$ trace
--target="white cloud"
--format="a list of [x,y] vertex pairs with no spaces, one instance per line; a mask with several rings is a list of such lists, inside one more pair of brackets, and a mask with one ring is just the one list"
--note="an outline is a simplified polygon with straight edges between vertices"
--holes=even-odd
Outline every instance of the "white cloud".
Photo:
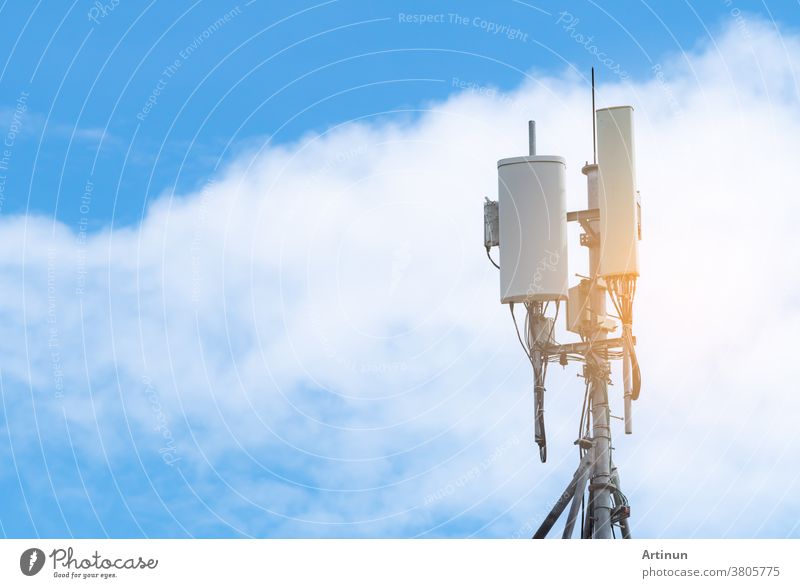
[[[37,217],[17,217],[2,221],[3,380],[8,411],[27,423],[31,409],[24,383],[31,382],[45,442],[48,423],[66,413],[78,451],[113,461],[136,447],[147,461],[173,437],[182,473],[209,508],[207,525],[225,523],[243,533],[297,535],[434,535],[459,529],[491,535],[523,534],[539,521],[578,463],[572,446],[583,390],[575,368],[551,368],[547,402],[550,462],[538,465],[532,440],[530,378],[506,308],[499,304],[497,277],[482,252],[482,198],[496,195],[496,159],[525,153],[527,116],[538,120],[540,150],[567,157],[570,209],[584,207],[583,161],[591,156],[586,82],[568,74],[530,80],[506,98],[468,91],[431,107],[414,122],[347,124],[289,146],[264,148],[241,157],[203,192],[158,199],[138,228],[96,234],[82,247],[68,229]],[[637,330],[644,380],[632,438],[617,430],[617,461],[633,507],[635,533],[650,536],[797,536],[798,480],[793,456],[799,442],[794,416],[800,408],[789,349],[800,316],[796,299],[798,255],[793,239],[799,202],[788,185],[800,134],[797,81],[800,40],[751,19],[746,39],[735,26],[709,44],[660,63],[665,80],[600,84],[598,106],[632,102],[636,108],[639,178],[644,210],[643,270],[637,301]],[[65,397],[55,398],[52,323],[48,323],[48,267]],[[585,272],[573,230],[571,272]],[[88,273],[82,296],[75,295],[77,273],[84,262]],[[621,393],[615,386],[612,401],[618,411]],[[187,489],[174,500],[192,502]],[[154,480],[164,472],[148,467]]]

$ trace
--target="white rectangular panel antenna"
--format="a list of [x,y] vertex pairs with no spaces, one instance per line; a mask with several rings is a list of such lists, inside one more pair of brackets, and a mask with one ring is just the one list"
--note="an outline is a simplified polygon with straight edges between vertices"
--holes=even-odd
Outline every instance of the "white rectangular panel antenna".
[[621,106],[596,110],[597,148],[599,171],[599,197],[601,249],[599,274],[604,277],[626,275],[639,276],[638,251],[639,225],[635,165],[635,149],[633,129],[633,107]]

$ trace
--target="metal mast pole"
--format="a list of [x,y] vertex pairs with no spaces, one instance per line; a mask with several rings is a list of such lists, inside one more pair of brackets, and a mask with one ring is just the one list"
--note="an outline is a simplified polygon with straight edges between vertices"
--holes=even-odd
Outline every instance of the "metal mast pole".
[[[592,497],[593,529],[592,538],[603,539],[612,537],[611,516],[612,503],[610,487],[611,479],[611,447],[610,420],[607,385],[609,370],[605,345],[592,344],[607,339],[607,332],[604,322],[606,315],[606,292],[605,285],[600,283],[599,271],[601,234],[598,219],[589,222],[592,233],[588,236],[591,288],[589,297],[592,320],[592,327],[588,334],[590,347],[586,355],[586,375],[589,379],[592,421],[592,437],[594,448],[594,458],[590,486],[590,496]],[[588,164],[581,170],[588,178],[588,210],[599,209],[598,170],[597,164]]]

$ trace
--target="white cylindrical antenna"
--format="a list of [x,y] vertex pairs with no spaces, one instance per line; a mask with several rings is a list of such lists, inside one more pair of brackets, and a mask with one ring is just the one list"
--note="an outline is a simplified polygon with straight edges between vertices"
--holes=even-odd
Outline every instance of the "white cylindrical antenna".
[[499,234],[503,236],[500,248],[500,282],[502,303],[544,302],[567,299],[568,276],[566,202],[566,163],[562,157],[538,155],[498,160],[498,188]]
[[528,124],[529,136],[529,156],[536,156],[536,124],[534,120],[529,120]]

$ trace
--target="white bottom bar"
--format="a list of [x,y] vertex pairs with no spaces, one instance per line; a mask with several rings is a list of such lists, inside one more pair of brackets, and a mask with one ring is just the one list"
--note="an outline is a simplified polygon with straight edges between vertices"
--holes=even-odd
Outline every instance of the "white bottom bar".
[[[798,540],[640,540],[620,541],[438,540],[31,540],[0,540],[0,583],[4,586],[95,586],[188,586],[191,581],[203,586],[306,586],[390,587],[431,586],[557,586],[593,581],[602,586],[798,586]],[[35,547],[46,555],[39,572],[27,578],[21,567],[31,566],[30,550]],[[125,565],[144,565],[146,569],[124,569]]]

